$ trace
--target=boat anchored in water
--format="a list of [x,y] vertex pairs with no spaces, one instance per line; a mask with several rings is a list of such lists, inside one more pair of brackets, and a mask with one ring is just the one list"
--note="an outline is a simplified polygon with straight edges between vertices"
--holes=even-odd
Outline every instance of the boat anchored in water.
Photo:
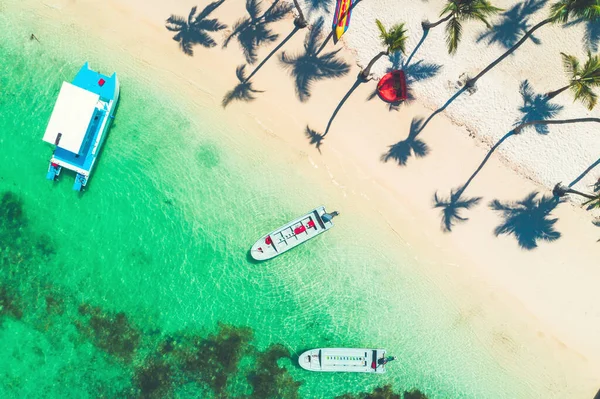
[[52,156],[47,174],[48,180],[55,180],[59,175],[63,167],[77,173],[73,189],[79,191],[83,189],[87,183],[111,124],[119,97],[119,83],[115,72],[110,77],[91,70],[86,62],[75,77],[72,83],[63,82],[60,92],[42,140],[56,146]]
[[338,212],[327,213],[324,206],[321,206],[308,213],[292,221],[262,237],[253,245],[250,252],[252,257],[256,260],[267,260],[287,251],[330,229],[333,225],[332,219],[336,216],[338,216]]
[[303,368],[310,371],[331,372],[353,372],[376,373],[385,373],[387,363],[396,359],[395,357],[391,356],[386,357],[386,349],[346,348],[317,348],[302,353],[299,357],[299,365]]

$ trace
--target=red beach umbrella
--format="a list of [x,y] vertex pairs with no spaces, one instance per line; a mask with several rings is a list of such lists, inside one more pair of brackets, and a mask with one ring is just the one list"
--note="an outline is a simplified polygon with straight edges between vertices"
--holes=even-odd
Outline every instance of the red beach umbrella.
[[377,86],[377,90],[380,97],[384,101],[392,103],[402,101],[407,99],[407,91],[405,73],[401,70],[394,70],[384,75],[379,82]]

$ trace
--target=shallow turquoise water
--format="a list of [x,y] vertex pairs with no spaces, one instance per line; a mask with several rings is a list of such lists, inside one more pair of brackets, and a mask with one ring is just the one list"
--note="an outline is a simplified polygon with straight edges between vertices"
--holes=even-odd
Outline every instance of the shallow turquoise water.
[[[418,388],[432,398],[532,398],[533,387],[513,377],[489,354],[469,327],[456,328],[458,310],[420,273],[412,252],[389,237],[376,237],[361,228],[357,209],[345,209],[336,196],[297,175],[291,165],[271,165],[268,156],[246,147],[236,128],[214,118],[209,108],[198,108],[191,114],[177,96],[148,87],[133,66],[119,74],[122,88],[118,113],[88,191],[82,196],[71,191],[72,176],[65,175],[56,184],[43,180],[52,148],[40,141],[62,80],[70,80],[89,55],[72,50],[68,58],[61,47],[31,42],[17,15],[0,16],[0,29],[8,35],[0,49],[0,218],[0,397],[144,397],[216,397],[330,398],[349,392],[364,392],[389,383],[398,392]],[[343,211],[336,228],[310,243],[266,264],[250,263],[246,252],[257,236],[322,203]],[[323,346],[385,347],[400,358],[385,376],[306,373],[297,367],[294,358],[304,349]],[[91,56],[92,67],[112,74],[111,64],[126,64],[99,51]],[[261,366],[261,354],[273,345],[281,350],[279,368]],[[272,172],[267,179],[263,172],[267,167]]]

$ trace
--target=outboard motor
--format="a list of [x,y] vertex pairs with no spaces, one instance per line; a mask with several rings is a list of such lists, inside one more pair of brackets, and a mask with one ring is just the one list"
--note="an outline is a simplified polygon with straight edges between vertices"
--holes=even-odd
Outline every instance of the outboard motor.
[[335,211],[331,213],[324,213],[321,217],[322,221],[325,222],[329,222],[335,217],[339,215],[340,214],[336,211]]

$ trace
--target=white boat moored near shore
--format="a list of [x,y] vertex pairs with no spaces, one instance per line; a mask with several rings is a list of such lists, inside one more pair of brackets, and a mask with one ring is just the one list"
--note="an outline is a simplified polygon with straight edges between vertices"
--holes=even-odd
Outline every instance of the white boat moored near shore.
[[324,206],[321,206],[308,213],[292,221],[260,238],[252,247],[250,252],[252,257],[256,260],[265,260],[270,259],[297,246],[322,233],[334,226],[332,220],[339,212],[326,213]]
[[386,364],[390,361],[395,360],[395,357],[386,357],[386,349],[346,348],[317,348],[302,353],[299,357],[299,365],[306,370],[326,372],[353,372],[382,373],[386,373]]

